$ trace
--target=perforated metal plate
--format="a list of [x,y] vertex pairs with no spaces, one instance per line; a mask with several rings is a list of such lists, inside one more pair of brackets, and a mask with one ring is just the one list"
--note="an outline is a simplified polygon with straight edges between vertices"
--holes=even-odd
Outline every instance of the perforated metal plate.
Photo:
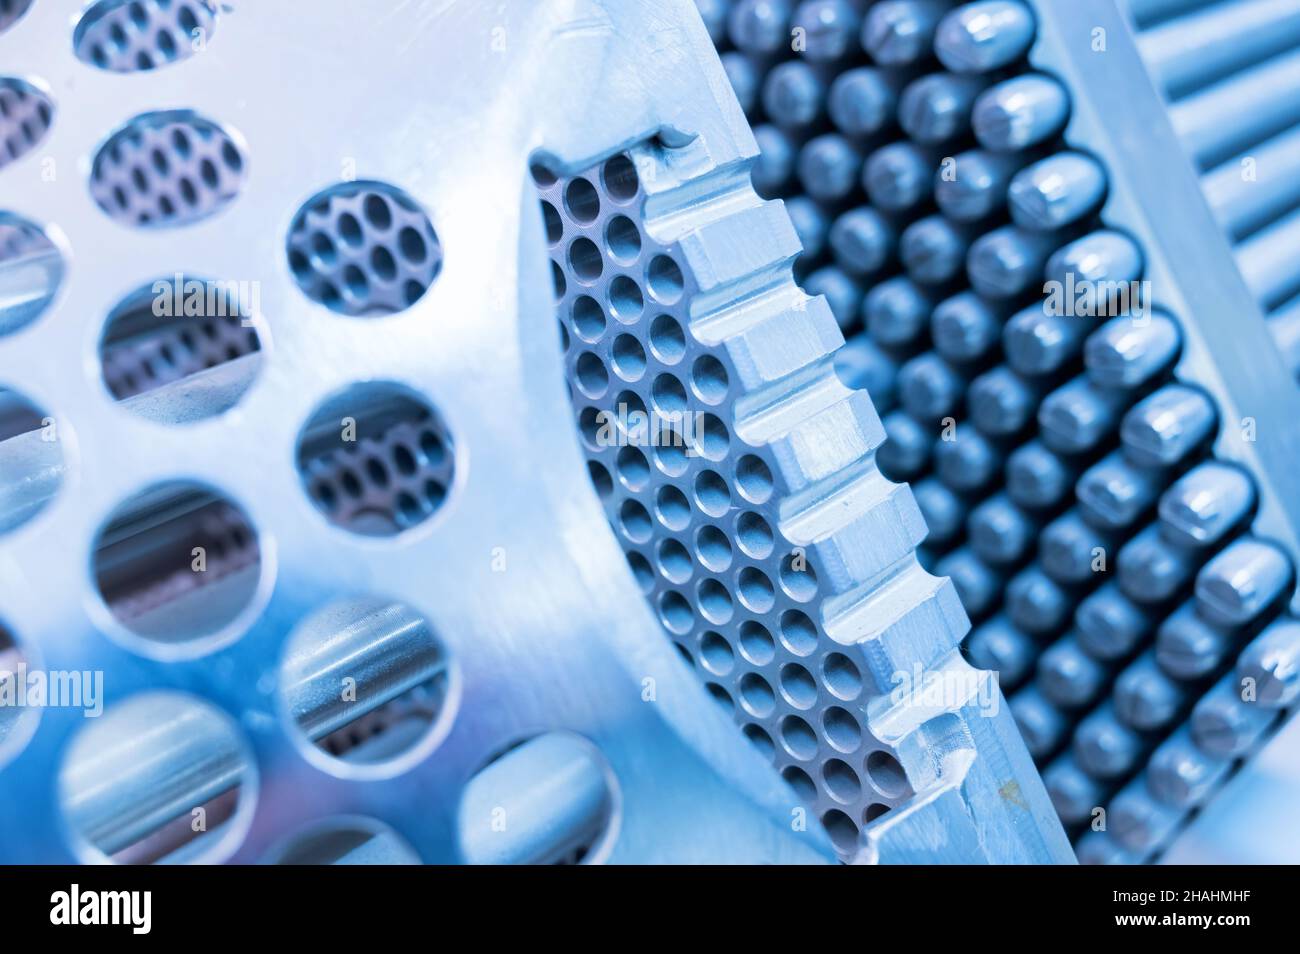
[[[343,3],[304,28],[295,11],[241,4],[222,14],[211,42],[167,69],[138,67],[130,85],[77,84],[45,140],[58,187],[23,189],[39,168],[31,155],[3,172],[3,205],[45,227],[74,267],[43,315],[3,344],[7,382],[52,408],[65,461],[62,490],[30,525],[0,539],[6,625],[43,669],[102,672],[109,709],[163,688],[197,702],[221,754],[232,734],[246,750],[202,857],[263,858],[292,833],[362,814],[383,824],[425,861],[538,857],[488,824],[512,793],[532,791],[528,772],[574,771],[575,837],[554,860],[813,861],[908,860],[943,860],[1061,860],[1070,854],[995,687],[956,651],[966,621],[949,584],[922,571],[913,552],[924,531],[909,492],[883,478],[873,460],[884,433],[865,395],[840,383],[832,359],[842,340],[825,301],[802,293],[790,273],[799,245],[781,204],[760,201],[748,183],[754,146],[689,4],[540,4],[502,9],[421,3],[379,19]],[[418,613],[445,649],[448,682],[434,729],[408,756],[367,771],[314,749],[285,717],[285,635],[339,594],[397,601]],[[178,479],[206,487],[245,514],[260,555],[249,596],[214,587],[184,615],[231,611],[214,630],[161,641],[131,629],[84,572],[109,513],[144,489]],[[91,369],[107,315],[134,290],[172,273],[247,284],[256,291],[260,365],[244,353],[152,391],[152,415],[117,406]],[[14,860],[59,860],[111,852],[59,799],[86,770],[74,742],[83,714],[47,707],[0,778],[0,793],[17,808],[0,819],[0,842]],[[68,40],[71,5],[47,0],[0,40],[14,72],[45,76],[54,88],[89,69]],[[701,412],[698,441],[672,449],[604,446],[589,427],[625,389],[658,410]],[[746,728],[738,732],[681,663],[659,625],[675,634]],[[593,476],[621,533],[626,509],[650,539],[628,540],[629,568],[590,488]],[[226,393],[237,375],[247,393],[206,419],[177,409]],[[210,786],[168,805],[173,822],[220,796]],[[130,785],[92,815],[140,812]],[[540,214],[530,167],[554,170],[542,185],[555,214]],[[434,494],[412,484],[427,466],[444,468]],[[560,290],[567,359],[557,346],[553,289]],[[146,742],[128,736],[111,749],[129,759]],[[164,496],[145,498],[146,540]],[[335,63],[345,51],[355,69],[341,86]],[[344,215],[377,230],[358,242]],[[166,152],[182,125],[190,151]],[[956,692],[927,695],[923,675]],[[393,220],[366,214],[377,195]],[[347,485],[352,453],[361,503]],[[412,90],[418,109],[385,93]],[[576,406],[564,401],[564,361]],[[648,604],[635,582],[652,574]],[[303,43],[271,47],[294,30]],[[916,682],[895,694],[899,672]]]
[[[975,625],[964,652],[979,667],[997,670],[1061,818],[1087,861],[1152,861],[1290,710],[1251,697],[1253,659],[1292,660],[1295,540],[1295,393],[1248,290],[1270,308],[1295,289],[1296,269],[1261,251],[1295,230],[1292,138],[1296,14],[1284,4],[1200,3],[880,0],[876,3],[701,0],[699,6],[762,148],[754,179],[761,194],[785,198],[806,251],[795,268],[808,290],[825,294],[848,339],[845,378],[869,389],[890,434],[877,459],[890,478],[911,481],[929,531],[921,561],[935,573],[951,576]],[[1240,275],[1213,217],[1241,228],[1276,218],[1252,249],[1239,246]],[[1295,317],[1276,307],[1270,330],[1294,343]],[[1203,168],[1214,215],[1202,200],[1184,147]],[[1146,302],[1106,297],[1141,279]]]

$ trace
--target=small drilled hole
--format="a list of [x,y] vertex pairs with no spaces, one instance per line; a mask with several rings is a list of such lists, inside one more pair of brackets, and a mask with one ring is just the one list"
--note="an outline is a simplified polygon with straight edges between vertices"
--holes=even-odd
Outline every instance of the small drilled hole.
[[741,514],[737,522],[738,543],[744,552],[755,559],[764,559],[772,552],[774,541],[772,530],[766,520],[755,512],[748,511]]
[[742,706],[750,713],[757,718],[766,718],[775,710],[776,696],[770,684],[761,676],[756,673],[747,673],[741,680],[739,686]]
[[540,163],[532,163],[530,166],[530,173],[535,183],[541,188],[549,188],[555,184],[558,180],[556,174],[551,170]]
[[694,624],[694,613],[688,600],[680,593],[676,591],[668,591],[660,598],[660,615],[662,623],[670,632],[680,635],[684,635],[690,632]]
[[604,311],[595,299],[586,295],[581,295],[574,299],[572,306],[572,319],[574,331],[580,338],[591,343],[596,342],[603,335],[607,323]]
[[565,206],[572,218],[580,224],[589,224],[598,217],[600,209],[599,194],[593,185],[585,179],[579,177],[570,181],[564,192]]
[[639,188],[639,183],[635,165],[628,156],[620,154],[607,161],[602,172],[602,180],[610,197],[619,202],[627,202],[634,198]]
[[575,364],[575,380],[580,390],[589,398],[598,399],[605,393],[609,383],[609,376],[605,365],[597,355],[591,352],[583,352],[578,358]]
[[782,642],[791,653],[800,656],[809,656],[816,650],[818,638],[817,628],[808,615],[798,610],[788,610],[780,617],[780,630]]
[[830,759],[823,765],[823,778],[827,791],[835,800],[845,804],[850,804],[861,796],[862,789],[861,782],[856,772],[845,762],[839,759]]
[[755,455],[743,455],[738,462],[736,474],[738,488],[744,497],[755,504],[765,503],[773,494],[774,484],[771,472],[766,463]]
[[625,381],[634,382],[640,379],[645,372],[647,364],[647,358],[643,347],[638,339],[632,335],[624,334],[616,338],[613,347],[613,362],[616,373]]
[[636,492],[643,490],[648,484],[650,476],[650,465],[644,453],[635,447],[628,446],[621,448],[617,456],[617,470],[620,482],[630,490]]
[[675,584],[684,584],[690,579],[693,569],[691,558],[688,550],[678,541],[670,538],[661,543],[658,552],[658,560],[661,572],[666,579]]
[[797,709],[808,709],[815,705],[817,697],[817,686],[810,672],[803,666],[791,663],[782,667],[780,673],[780,681],[782,692],[788,702]]
[[631,219],[622,215],[616,215],[611,218],[605,227],[606,243],[610,256],[624,265],[633,264],[641,252],[642,242],[639,229]]
[[558,245],[563,236],[563,221],[555,206],[543,199],[542,206],[547,244],[553,247]]
[[690,464],[686,439],[680,432],[670,427],[665,427],[659,443],[654,447],[654,456],[657,467],[667,476],[676,478],[684,475]]
[[730,491],[724,479],[716,472],[706,469],[697,476],[695,486],[696,501],[704,512],[714,517],[724,517],[730,507]]
[[713,461],[722,461],[727,455],[730,445],[730,432],[720,418],[710,413],[704,413],[699,415],[695,422],[695,431],[692,435],[693,449],[699,454]]
[[0,34],[14,25],[25,14],[34,0],[0,0]]
[[805,553],[800,550],[792,553],[782,560],[779,573],[782,589],[793,599],[800,602],[810,602],[817,594],[817,580]]
[[853,701],[860,695],[863,689],[862,677],[858,668],[846,655],[839,653],[831,653],[826,656],[823,666],[823,681],[832,694],[845,701]]
[[594,461],[588,461],[589,478],[602,499],[609,497],[613,491],[613,480],[607,469],[598,462]]
[[723,531],[713,525],[707,525],[700,528],[696,537],[696,549],[701,563],[714,572],[723,572],[730,566],[732,559],[732,550],[729,538]]
[[684,493],[674,486],[669,485],[661,488],[657,496],[656,511],[660,521],[669,530],[682,531],[688,526],[690,519],[690,504]]
[[797,766],[787,766],[782,772],[782,777],[791,787],[800,801],[806,804],[812,804],[816,801],[817,795],[816,787],[811,777],[802,769]]
[[770,632],[761,624],[756,621],[750,620],[742,624],[740,631],[741,651],[745,658],[755,665],[762,666],[770,662],[775,656],[775,642]]
[[736,663],[736,656],[732,651],[731,644],[717,633],[708,632],[699,637],[699,659],[705,668],[716,676],[727,676],[732,670]]
[[729,379],[725,368],[718,359],[710,355],[704,355],[696,360],[692,369],[692,382],[694,391],[700,399],[710,404],[719,404],[726,396],[729,385]]
[[654,572],[648,560],[641,554],[635,551],[628,551],[627,556],[627,561],[637,583],[642,592],[647,594],[651,592],[655,584]]
[[675,304],[682,297],[684,290],[684,279],[681,269],[673,259],[665,255],[657,255],[651,260],[647,273],[648,286],[651,294],[656,300],[665,305]]
[[825,710],[823,717],[823,725],[827,740],[834,748],[845,753],[851,753],[857,749],[861,743],[862,737],[861,729],[857,721],[845,708],[833,706]]
[[593,282],[601,276],[603,269],[603,259],[599,249],[591,240],[585,237],[578,237],[570,244],[568,257],[570,268],[575,276],[580,280],[586,282]]
[[798,716],[790,715],[782,719],[780,729],[782,741],[788,753],[795,758],[805,761],[813,759],[816,755],[818,747],[817,737],[811,726],[802,718]]
[[677,377],[671,374],[662,374],[655,378],[652,388],[652,399],[659,413],[671,419],[680,415],[687,409],[687,396],[685,388]]
[[610,283],[608,293],[611,311],[619,321],[630,324],[639,318],[644,308],[644,299],[640,288],[635,281],[625,275],[618,275]]
[[845,813],[837,809],[833,809],[822,816],[822,823],[837,850],[843,853],[850,853],[857,847],[859,836],[859,829],[850,817]]
[[703,615],[711,622],[717,625],[725,625],[730,621],[734,613],[734,605],[731,595],[725,586],[717,580],[710,578],[700,582],[697,591],[698,604]]
[[902,766],[892,754],[884,751],[875,751],[867,758],[865,766],[867,774],[873,786],[885,797],[900,797],[908,791],[909,785],[906,774]]
[[674,364],[680,361],[685,352],[685,334],[680,324],[669,315],[658,315],[651,324],[651,347],[657,358],[667,364]]
[[650,538],[653,531],[653,525],[649,513],[644,506],[634,500],[626,500],[620,507],[620,524],[623,532],[628,539],[635,543],[646,543]]
[[757,614],[765,614],[771,610],[775,602],[775,589],[769,577],[756,567],[745,567],[738,576],[738,587],[740,599],[749,609]]

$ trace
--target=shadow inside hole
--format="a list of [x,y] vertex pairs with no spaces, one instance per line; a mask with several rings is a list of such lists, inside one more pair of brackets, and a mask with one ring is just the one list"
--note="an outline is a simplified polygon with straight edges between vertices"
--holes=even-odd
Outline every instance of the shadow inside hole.
[[349,818],[328,821],[293,837],[285,847],[271,857],[271,863],[283,865],[420,865],[420,860],[412,848],[398,835],[384,824],[369,818]]
[[448,705],[450,674],[448,653],[427,619],[407,606],[377,597],[355,597],[337,600],[308,617],[290,636],[280,670],[280,692],[286,711],[304,737],[327,755],[353,765],[372,765],[391,761],[418,748],[429,736]]
[[65,268],[63,258],[58,249],[46,234],[34,224],[11,214],[0,213],[0,337],[16,332],[35,321],[51,303],[61,283]]
[[261,341],[253,320],[258,295],[256,284],[216,281],[177,275],[138,289],[116,306],[110,314],[99,347],[104,382],[111,395],[134,413],[162,423],[184,423],[220,414],[238,402],[256,378],[262,361]]
[[17,393],[0,387],[0,534],[16,529],[37,515],[54,497],[61,486],[65,464],[58,421]]
[[618,802],[613,772],[596,748],[583,739],[565,732],[550,732],[530,738],[502,752],[479,771],[464,788],[459,814],[460,843],[465,860],[472,864],[574,864],[600,861],[615,834]]
[[73,32],[73,49],[79,60],[104,70],[123,73],[149,71],[185,59],[206,48],[216,27],[217,17],[214,5],[207,0],[181,0],[144,3],[137,0],[97,0],[86,7]]
[[210,636],[232,623],[254,598],[261,576],[261,553],[256,533],[239,507],[202,486],[175,481],[146,490],[118,508],[99,533],[93,557],[93,570],[98,590],[113,616],[128,630],[155,643],[176,645]]
[[421,523],[441,508],[454,480],[454,458],[452,437],[438,414],[413,392],[394,384],[369,383],[352,387],[321,404],[300,435],[297,458],[299,470],[310,498],[331,523],[364,536],[390,536]]
[[8,628],[0,620],[0,701],[0,767],[4,764],[25,741],[25,730],[30,729],[28,724],[36,715],[36,710],[25,704],[26,698],[21,682],[26,676],[28,661],[22,648]]
[[129,698],[82,726],[67,751],[58,778],[59,804],[70,827],[81,840],[111,861],[127,864],[174,863],[210,859],[227,837],[252,794],[253,769],[251,755],[231,720],[216,708],[186,695],[171,691],[146,693]]

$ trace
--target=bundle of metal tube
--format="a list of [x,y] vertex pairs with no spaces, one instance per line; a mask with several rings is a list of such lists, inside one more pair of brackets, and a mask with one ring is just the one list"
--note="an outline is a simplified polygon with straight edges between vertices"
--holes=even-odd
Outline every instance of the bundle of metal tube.
[[[1178,321],[1143,299],[1144,255],[1132,237],[1106,227],[1098,215],[1109,188],[1102,164],[1060,140],[1072,108],[1069,90],[1024,62],[1035,32],[1033,14],[1020,0],[880,0],[876,2],[701,2],[763,152],[754,183],[767,195],[784,197],[806,249],[799,266],[808,291],[825,294],[849,341],[839,365],[846,382],[870,390],[890,436],[877,458],[888,477],[909,481],[930,530],[922,555],[934,572],[951,576],[975,625],[965,649],[974,664],[999,671],[1020,727],[1084,861],[1150,860],[1226,776],[1232,759],[1247,753],[1292,694],[1279,688],[1299,626],[1278,617],[1295,580],[1283,551],[1248,533],[1256,492],[1248,473],[1208,457],[1220,420],[1211,396],[1172,375],[1183,344]],[[1242,189],[1224,171],[1206,177],[1243,231],[1275,221],[1275,205],[1300,199],[1294,144],[1284,137],[1259,154],[1278,173],[1262,191]],[[1226,76],[1255,61],[1212,40],[1212,31],[1198,41],[1214,49],[1205,62],[1184,53],[1177,37],[1155,37],[1151,47],[1167,50],[1166,87],[1191,94],[1198,69]],[[1294,29],[1294,3],[1247,2],[1249,16],[1230,35],[1279,53],[1287,46],[1272,29]],[[1268,665],[1275,702],[1267,711],[1239,700],[1231,665],[1262,639],[1245,665]],[[1272,246],[1242,270],[1278,300],[1300,260]],[[1248,140],[1223,128],[1248,123],[1193,120],[1188,109],[1185,136],[1204,136],[1207,156]],[[1190,0],[1128,0],[1138,22],[1151,23],[1204,6]],[[1192,792],[1179,783],[1197,756],[1210,760]],[[1279,123],[1289,108],[1267,95],[1265,106]],[[1110,814],[1110,831],[1094,832],[1096,808]],[[1296,300],[1293,344],[1300,357],[1300,304]]]
[[1138,32],[1139,49],[1150,72],[1170,104],[1172,120],[1202,178],[1206,198],[1235,251],[1239,269],[1260,308],[1268,315],[1275,340],[1291,368],[1300,377],[1300,257],[1294,251],[1300,247],[1300,6],[1290,0],[1242,0],[1209,6],[1186,1],[1154,4],[1149,0],[1126,0]]

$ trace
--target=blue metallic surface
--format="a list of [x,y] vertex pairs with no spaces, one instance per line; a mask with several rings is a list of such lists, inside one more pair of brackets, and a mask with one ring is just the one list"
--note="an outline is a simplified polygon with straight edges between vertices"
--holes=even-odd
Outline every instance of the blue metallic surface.
[[[898,362],[879,461],[894,478],[911,480],[931,531],[923,555],[952,576],[975,624],[964,650],[977,665],[1000,670],[1018,720],[1083,861],[1131,863],[1156,859],[1176,841],[1193,806],[1216,805],[1219,819],[1232,810],[1214,794],[1283,719],[1238,696],[1255,685],[1291,700],[1286,610],[1295,608],[1300,402],[1292,377],[1300,363],[1300,287],[1294,62],[1300,46],[1294,5],[1278,0],[935,3],[894,1],[866,4],[862,59],[843,58],[839,76],[870,75],[873,110],[898,89],[898,129],[887,139],[883,120],[840,131],[863,142],[862,195],[899,234],[899,258],[867,276],[859,325],[841,325]],[[1095,283],[1094,312],[1053,311],[1036,292],[1046,281],[1071,291]],[[1120,831],[1107,832],[1092,815],[1115,799]],[[965,279],[945,266],[959,241],[968,245]],[[1250,681],[1238,686],[1227,672],[1245,648],[1240,667]],[[986,87],[969,103],[962,76]],[[815,274],[821,258],[814,250],[799,265]]]
[[[304,27],[285,10],[196,0],[140,6],[48,0],[0,30],[0,113],[15,133],[0,138],[0,389],[0,469],[0,665],[106,676],[107,716],[84,731],[74,710],[0,711],[0,859],[23,861],[257,860],[543,862],[1070,862],[1139,863],[1160,860],[1300,860],[1300,832],[1277,816],[1293,795],[1300,660],[1296,567],[1300,549],[1300,18],[1292,0],[694,0],[545,0],[504,8],[421,2],[349,32],[311,25],[311,43],[275,55],[300,83],[268,83],[264,39]],[[117,403],[102,318],[122,295],[182,266],[255,281],[263,298],[251,335],[196,369],[178,368],[160,343],[130,339],[151,389]],[[215,583],[165,573],[155,589],[129,589],[189,549],[196,492],[230,497]],[[698,415],[702,428],[688,450],[599,437],[599,415],[634,409]],[[387,430],[368,439],[394,466],[309,457],[363,392]],[[407,473],[398,433],[440,427]],[[356,87],[328,99],[345,50]],[[411,397],[435,407],[432,418],[402,419]],[[169,148],[160,129],[208,130]],[[447,47],[469,31],[488,51]]]

